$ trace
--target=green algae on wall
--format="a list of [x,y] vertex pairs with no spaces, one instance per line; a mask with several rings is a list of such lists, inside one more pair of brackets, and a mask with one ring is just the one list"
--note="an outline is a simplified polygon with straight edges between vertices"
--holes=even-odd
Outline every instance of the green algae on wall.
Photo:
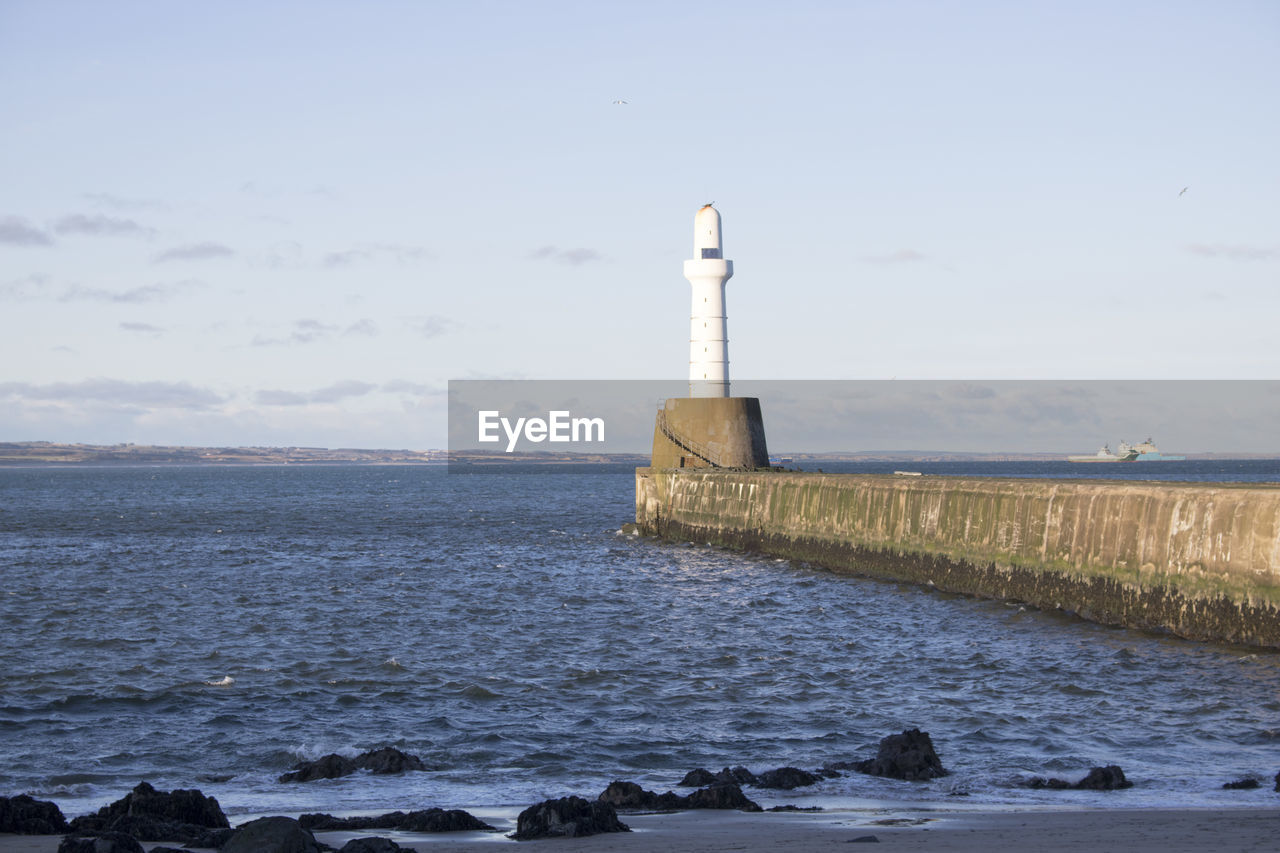
[[948,591],[1021,601],[1048,608],[1062,608],[1102,623],[1167,630],[1181,636],[1280,647],[1280,487],[1268,484],[1179,483],[812,474],[802,473],[703,471],[644,468],[636,470],[636,523],[647,533],[765,552],[868,575],[923,583]]

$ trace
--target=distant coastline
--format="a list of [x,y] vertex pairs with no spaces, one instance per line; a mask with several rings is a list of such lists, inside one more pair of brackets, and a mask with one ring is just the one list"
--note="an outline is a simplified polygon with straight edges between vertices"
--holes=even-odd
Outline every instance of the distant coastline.
[[[428,449],[424,450],[298,447],[294,446],[202,447],[123,444],[101,445],[32,441],[28,442],[0,442],[0,466],[141,465],[176,464],[189,465],[318,465],[331,464],[394,465],[442,465],[450,462],[477,465],[513,464],[626,464],[648,466],[648,453],[577,453],[565,452],[505,453],[493,451]],[[1012,453],[911,450],[807,453],[799,452],[783,453],[790,465],[829,462],[851,462],[1062,461],[1065,452]],[[1279,459],[1278,453],[1185,453],[1187,460]]]

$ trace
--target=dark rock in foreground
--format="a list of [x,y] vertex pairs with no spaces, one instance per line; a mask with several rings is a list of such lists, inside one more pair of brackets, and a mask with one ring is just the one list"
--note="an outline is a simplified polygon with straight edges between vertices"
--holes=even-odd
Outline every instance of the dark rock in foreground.
[[757,777],[756,785],[761,788],[790,790],[800,787],[812,785],[820,781],[822,777],[793,767],[784,767],[764,772]]
[[349,840],[341,849],[339,853],[395,853],[407,849],[401,847],[390,839],[378,837],[367,837]]
[[1065,780],[1054,778],[1032,777],[1027,783],[1027,787],[1037,789],[1070,790],[1117,790],[1132,787],[1133,783],[1126,779],[1122,769],[1114,764],[1103,767],[1093,767],[1086,776],[1074,784]]
[[1116,765],[1110,765],[1103,767],[1093,767],[1086,776],[1073,786],[1077,789],[1094,790],[1117,790],[1132,787],[1133,783],[1127,780],[1121,768]]
[[603,801],[589,801],[579,797],[572,796],[553,800],[548,800],[530,807],[521,812],[517,819],[517,830],[511,837],[517,840],[528,840],[552,837],[579,837],[610,832],[629,832],[630,828],[620,822],[613,806]]
[[228,820],[214,797],[204,795],[198,790],[157,791],[148,782],[141,782],[125,797],[99,809],[97,813],[74,818],[68,826],[72,833],[86,835],[101,835],[111,832],[126,833],[135,838],[148,841],[176,841],[193,846],[208,847],[218,846],[230,832]]
[[144,849],[136,839],[129,835],[117,832],[105,832],[99,835],[87,837],[81,837],[74,835],[69,835],[63,838],[58,848],[58,853],[144,853]]
[[725,768],[714,774],[702,767],[689,772],[678,784],[683,787],[704,787],[721,784],[749,785],[764,788],[790,790],[795,788],[814,784],[822,779],[823,775],[830,777],[838,776],[838,773],[823,771],[812,773],[792,767],[782,767],[756,775],[746,768],[740,766],[732,768]]
[[747,798],[738,785],[731,783],[721,783],[697,790],[685,797],[669,791],[661,794],[645,790],[633,782],[614,781],[599,795],[598,800],[616,808],[637,811],[677,811],[695,809],[736,809],[753,812],[760,811],[760,806]]
[[419,832],[489,831],[496,829],[465,811],[431,808],[409,812],[397,811],[376,816],[344,818],[337,818],[327,814],[302,814],[299,819],[300,826],[311,831],[333,831],[337,830],[358,831],[374,829]]
[[948,775],[934,749],[929,734],[913,728],[896,735],[890,735],[881,740],[877,756],[868,760],[831,765],[831,769],[851,769],[871,775],[913,781],[922,781]]
[[1275,786],[1274,790],[1280,793],[1280,772],[1278,772],[1275,777]]
[[60,834],[68,831],[68,825],[64,815],[55,803],[37,800],[24,794],[11,797],[0,797],[0,833],[26,834],[33,835]]
[[322,853],[322,849],[311,833],[302,827],[298,821],[287,817],[264,817],[245,824],[237,829],[222,849],[220,853]]
[[1222,784],[1223,789],[1254,789],[1260,787],[1260,782],[1257,778],[1248,777]]
[[419,758],[391,747],[384,748],[364,753],[354,758],[347,758],[337,754],[330,754],[314,761],[297,763],[291,771],[280,776],[278,782],[302,782],[343,777],[359,770],[366,770],[375,774],[395,774],[411,771],[424,771],[428,769]]

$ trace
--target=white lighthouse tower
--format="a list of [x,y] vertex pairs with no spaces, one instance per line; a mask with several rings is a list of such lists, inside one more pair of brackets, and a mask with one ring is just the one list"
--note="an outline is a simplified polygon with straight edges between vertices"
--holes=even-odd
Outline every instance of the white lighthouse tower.
[[733,273],[733,262],[724,259],[723,254],[720,214],[708,203],[695,214],[694,256],[683,264],[684,276],[692,286],[689,387],[691,397],[729,397],[728,340],[725,301],[725,285]]

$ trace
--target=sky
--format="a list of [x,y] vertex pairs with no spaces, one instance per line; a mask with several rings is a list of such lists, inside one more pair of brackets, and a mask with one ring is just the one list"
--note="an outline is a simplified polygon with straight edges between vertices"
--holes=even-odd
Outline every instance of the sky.
[[415,448],[446,446],[448,379],[681,379],[687,375],[689,284],[681,277],[697,208],[715,201],[735,274],[727,289],[733,379],[1280,379],[1280,99],[1280,2],[1230,2],[582,2],[0,2],[0,441]]

